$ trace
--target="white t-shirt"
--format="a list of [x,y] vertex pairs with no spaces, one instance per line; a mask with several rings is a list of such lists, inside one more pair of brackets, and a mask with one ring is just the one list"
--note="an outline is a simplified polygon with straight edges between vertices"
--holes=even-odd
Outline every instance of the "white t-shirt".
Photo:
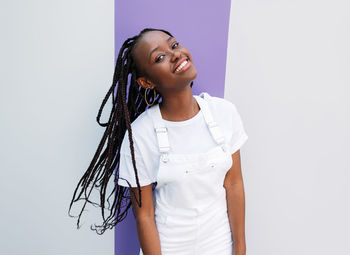
[[[131,124],[136,164],[140,186],[148,185],[157,181],[157,177],[160,153],[158,147],[158,142],[152,119],[145,111],[137,117]],[[173,121],[163,120],[167,128],[170,147],[169,153],[182,154],[186,153],[191,154],[206,152],[217,145],[208,128],[201,110],[192,118],[182,121]],[[220,127],[229,146],[231,154],[235,153],[245,143],[248,138],[246,133],[240,116],[234,104],[228,100],[218,97],[208,95],[210,96],[204,98],[208,103],[211,112],[214,119]],[[119,175],[118,184],[121,186],[129,187],[128,183],[122,179],[127,179],[130,183],[132,187],[137,187],[129,144],[128,130],[125,132],[120,151]]]

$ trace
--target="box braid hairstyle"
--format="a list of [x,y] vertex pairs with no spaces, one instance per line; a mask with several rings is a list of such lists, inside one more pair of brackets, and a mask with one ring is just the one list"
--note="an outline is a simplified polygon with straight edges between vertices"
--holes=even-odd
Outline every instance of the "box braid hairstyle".
[[[104,133],[93,158],[88,168],[78,183],[69,207],[68,213],[70,217],[78,217],[77,224],[77,228],[80,228],[79,224],[83,211],[88,203],[101,208],[103,221],[102,225],[95,225],[95,229],[91,224],[91,230],[95,230],[97,234],[102,235],[107,228],[111,229],[126,218],[128,210],[132,205],[131,198],[127,195],[131,190],[139,207],[141,207],[141,192],[136,165],[132,135],[131,123],[143,112],[145,111],[148,105],[144,100],[151,101],[147,98],[151,97],[153,103],[159,103],[161,98],[160,93],[152,91],[146,94],[144,99],[145,89],[137,83],[136,79],[144,74],[141,71],[137,66],[132,56],[132,52],[135,46],[140,40],[143,34],[149,31],[161,31],[172,37],[171,33],[163,29],[145,28],[137,35],[127,39],[123,44],[119,52],[114,72],[113,81],[112,85],[104,98],[97,115],[97,121],[99,125],[106,128]],[[120,149],[126,130],[128,131],[131,155],[140,201],[138,201],[131,187],[130,182],[126,180],[130,188],[125,187],[118,185],[119,171]],[[112,96],[112,107],[108,122],[104,123],[100,122],[101,113],[111,94]],[[70,214],[73,203],[80,200],[85,200],[81,210],[78,216],[74,216]],[[108,207],[105,209],[105,201],[107,186],[114,173],[114,184],[113,189],[107,198]],[[99,189],[100,204],[93,202],[89,198],[94,188]],[[113,197],[112,209],[110,207],[110,197]],[[109,210],[109,215],[105,218],[105,210]],[[156,183],[152,183],[152,191],[154,191]],[[193,80],[189,86],[193,87]],[[129,76],[130,74],[130,83],[128,86]],[[116,95],[113,93],[117,87]],[[106,143],[106,149],[102,149]],[[126,92],[128,89],[128,97]]]

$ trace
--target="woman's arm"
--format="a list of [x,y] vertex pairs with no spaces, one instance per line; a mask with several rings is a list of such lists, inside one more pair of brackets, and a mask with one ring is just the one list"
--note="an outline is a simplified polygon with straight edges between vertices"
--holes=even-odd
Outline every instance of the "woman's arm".
[[237,150],[232,156],[233,163],[232,166],[227,173],[224,182],[224,186],[226,190],[226,195],[228,212],[231,230],[234,243],[234,255],[246,255],[245,229],[245,199],[244,188],[241,170],[240,151],[241,150]]
[[[132,203],[136,218],[137,229],[139,241],[144,255],[161,255],[161,250],[159,236],[155,221],[154,214],[154,206],[152,188],[152,184],[145,186],[141,187],[142,199],[142,205],[140,208],[138,205],[130,191]],[[132,188],[135,193],[139,202],[139,192],[137,188]]]

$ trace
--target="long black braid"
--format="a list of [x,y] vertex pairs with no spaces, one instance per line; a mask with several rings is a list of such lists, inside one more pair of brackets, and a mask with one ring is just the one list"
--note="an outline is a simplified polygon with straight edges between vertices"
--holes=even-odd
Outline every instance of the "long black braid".
[[[132,204],[127,192],[132,191],[138,204],[141,208],[141,192],[136,165],[132,135],[131,124],[148,106],[144,100],[145,89],[137,83],[136,79],[143,74],[132,57],[132,52],[135,46],[145,32],[152,31],[161,31],[172,37],[171,33],[163,29],[145,28],[137,35],[126,40],[123,44],[119,52],[114,72],[112,85],[105,96],[98,112],[97,119],[98,124],[106,129],[100,142],[93,158],[88,168],[78,183],[68,210],[69,217],[78,217],[77,224],[78,230],[81,216],[87,204],[90,203],[95,206],[101,207],[103,221],[102,225],[95,225],[95,229],[91,224],[91,229],[96,231],[96,233],[102,235],[107,228],[111,229],[126,218],[128,211]],[[119,186],[117,182],[119,177],[120,146],[127,129],[128,130],[131,154],[134,171],[140,199],[139,202],[131,187],[130,183],[126,180],[130,188]],[[112,94],[112,107],[108,122],[104,123],[99,122],[104,106]],[[78,216],[74,216],[70,214],[73,203],[81,200],[85,200],[81,210]],[[148,102],[160,103],[161,96],[156,90],[155,97],[153,90],[145,95]],[[100,204],[88,199],[95,187],[100,192]],[[105,201],[106,192],[110,178],[114,173],[114,178],[113,189]],[[110,205],[109,197],[113,197],[112,208]],[[105,218],[105,209],[111,213]],[[106,200],[108,204],[108,208],[104,208]],[[128,85],[129,75],[131,75],[129,87]],[[152,183],[152,191],[156,188]],[[106,143],[106,149],[102,149]],[[128,96],[125,94],[128,89]],[[190,83],[192,88],[193,82]],[[116,96],[115,89],[117,87]]]

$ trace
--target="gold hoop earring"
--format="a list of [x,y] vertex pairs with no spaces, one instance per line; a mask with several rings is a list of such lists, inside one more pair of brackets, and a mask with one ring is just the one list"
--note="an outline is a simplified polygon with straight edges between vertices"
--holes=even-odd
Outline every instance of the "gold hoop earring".
[[147,89],[148,89],[150,88],[146,88],[144,98],[145,101],[148,106],[152,106],[153,105],[155,101],[156,93],[155,89],[153,89],[154,93],[154,98],[152,104],[148,103],[147,101],[146,92],[147,94]]

